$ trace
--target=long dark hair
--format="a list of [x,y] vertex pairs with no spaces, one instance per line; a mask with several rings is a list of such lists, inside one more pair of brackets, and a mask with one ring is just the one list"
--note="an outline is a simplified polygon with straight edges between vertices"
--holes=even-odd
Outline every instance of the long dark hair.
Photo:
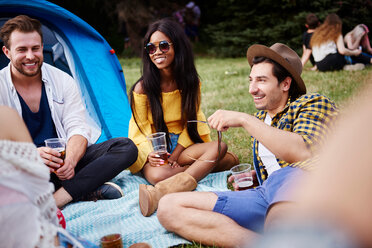
[[[144,38],[144,42],[143,47],[149,42],[152,34],[157,31],[164,33],[169,38],[174,50],[175,55],[172,65],[172,74],[182,97],[181,106],[181,122],[183,126],[187,125],[187,129],[189,136],[194,143],[203,143],[197,130],[197,123],[187,123],[187,120],[195,120],[197,117],[197,112],[200,106],[200,81],[194,63],[194,58],[191,45],[184,31],[180,25],[169,18],[165,18],[155,22],[149,26],[148,30]],[[142,51],[142,61],[143,65],[141,78],[133,85],[130,91],[130,101],[134,119],[141,132],[143,131],[137,122],[134,106],[133,91],[136,85],[142,81],[142,88],[147,96],[150,106],[155,128],[157,132],[166,132],[168,144],[169,142],[169,132],[164,120],[164,115],[161,103],[162,99],[160,83],[161,83],[160,73],[158,69],[151,60],[144,48]]]

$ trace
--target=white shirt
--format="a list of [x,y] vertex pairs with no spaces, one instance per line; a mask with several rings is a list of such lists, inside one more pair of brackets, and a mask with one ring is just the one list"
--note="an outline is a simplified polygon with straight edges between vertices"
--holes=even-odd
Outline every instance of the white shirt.
[[[74,79],[66,73],[44,62],[41,69],[42,75],[42,80],[44,83],[49,106],[52,118],[55,125],[58,137],[67,140],[74,135],[80,135],[86,138],[88,142],[88,145],[94,144],[102,133],[97,124],[93,125],[94,121],[91,119],[88,120],[89,117],[86,113],[86,109],[82,101],[80,92]],[[5,105],[17,110],[22,117],[22,110],[19,98],[16,90],[12,82],[11,75],[10,64],[0,71],[0,105]],[[92,122],[92,125],[87,124]]]
[[319,62],[323,60],[327,55],[332,54],[336,54],[337,52],[337,46],[335,42],[334,41],[331,41],[324,43],[319,46],[316,46],[312,47],[312,52],[315,62]]
[[[269,176],[275,171],[280,169],[281,168],[276,159],[275,155],[269,150],[261,143],[259,141],[258,148],[258,154],[261,159],[266,170]],[[266,114],[265,123],[265,124],[270,125],[271,125],[271,122],[272,118],[268,115],[270,114]]]

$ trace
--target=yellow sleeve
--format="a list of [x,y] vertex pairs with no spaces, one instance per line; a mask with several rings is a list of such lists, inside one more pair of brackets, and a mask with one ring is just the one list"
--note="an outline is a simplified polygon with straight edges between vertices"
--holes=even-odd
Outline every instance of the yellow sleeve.
[[[210,142],[211,140],[210,134],[210,130],[208,125],[204,123],[197,123],[197,126],[198,132],[201,138],[204,142]],[[189,136],[187,129],[187,127],[185,126],[179,137],[178,142],[178,144],[182,145],[185,148],[189,147],[190,145],[194,144],[194,143]],[[200,107],[199,110],[197,114],[197,120],[206,121],[206,118],[204,114],[201,109]]]
[[[144,94],[138,94],[133,91],[134,103],[134,114],[133,112],[129,124],[129,130],[128,137],[134,142],[138,149],[138,155],[137,159],[135,163],[128,168],[132,173],[136,173],[140,171],[143,167],[147,160],[148,155],[151,151],[151,148],[146,138],[146,134],[151,134],[152,132],[151,125],[148,119],[148,109],[149,107],[147,103],[147,96]],[[136,119],[137,123],[135,121],[133,115],[135,114]],[[140,126],[141,130],[137,127]]]

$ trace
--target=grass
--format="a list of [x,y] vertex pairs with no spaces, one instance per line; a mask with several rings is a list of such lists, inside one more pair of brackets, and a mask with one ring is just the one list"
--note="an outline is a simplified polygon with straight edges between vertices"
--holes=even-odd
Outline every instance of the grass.
[[[248,91],[248,78],[250,69],[246,58],[228,58],[224,59],[216,58],[197,58],[196,63],[197,68],[202,84],[202,109],[207,117],[219,109],[233,110],[253,114],[256,110]],[[326,73],[310,71],[308,64],[302,74],[302,77],[307,87],[307,92],[317,92],[327,96],[334,100],[341,109],[351,101],[356,101],[355,93],[366,83],[367,78],[371,78],[372,74],[372,66],[366,68],[365,70],[353,72],[348,71],[326,72]],[[223,134],[223,141],[228,144],[229,150],[237,154],[241,162],[245,162],[252,163],[252,154],[250,144],[250,135],[241,128],[233,128]],[[126,80],[128,90],[137,81],[140,76],[140,69],[141,63],[140,59],[134,58],[129,59],[121,59]],[[207,247],[194,242],[191,245],[182,244],[174,247],[183,248],[190,248]],[[212,139],[217,140],[216,133],[212,131]]]

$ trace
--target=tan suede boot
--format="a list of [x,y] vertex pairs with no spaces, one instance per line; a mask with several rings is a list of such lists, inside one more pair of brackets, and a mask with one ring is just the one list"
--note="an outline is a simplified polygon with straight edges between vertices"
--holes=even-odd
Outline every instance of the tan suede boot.
[[212,171],[213,172],[219,172],[229,170],[234,166],[239,164],[239,158],[233,153],[228,151],[225,155],[214,168]]
[[159,182],[154,186],[150,185],[140,184],[139,189],[139,203],[141,212],[145,217],[149,216],[157,209],[160,198],[169,193],[190,191],[194,190],[197,186],[197,182],[194,177],[189,174],[185,172],[181,172],[171,177]]

